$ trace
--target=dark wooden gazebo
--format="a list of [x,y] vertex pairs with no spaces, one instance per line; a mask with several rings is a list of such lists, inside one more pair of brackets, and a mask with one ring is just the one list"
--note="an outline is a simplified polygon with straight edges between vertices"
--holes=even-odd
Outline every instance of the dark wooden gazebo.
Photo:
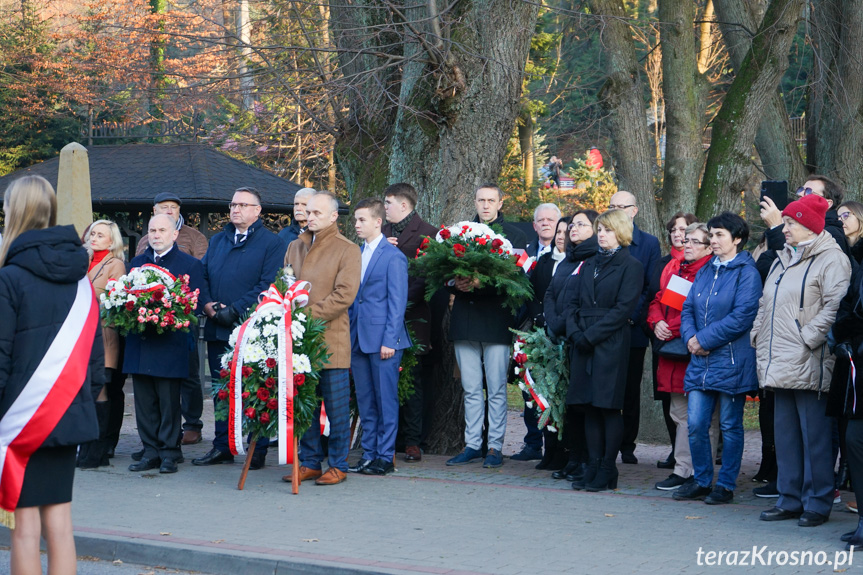
[[[174,144],[131,144],[111,146],[90,146],[88,151],[93,211],[118,222],[130,241],[138,240],[145,219],[152,211],[154,197],[161,192],[173,192],[182,199],[182,212],[188,221],[190,214],[196,214],[199,230],[209,237],[215,231],[213,223],[229,212],[228,206],[235,190],[240,187],[254,187],[261,193],[263,214],[292,214],[294,195],[302,186],[235,159],[217,150],[202,144],[178,143]],[[4,190],[13,179],[31,174],[43,176],[56,188],[59,164],[59,156],[0,177],[0,190]]]

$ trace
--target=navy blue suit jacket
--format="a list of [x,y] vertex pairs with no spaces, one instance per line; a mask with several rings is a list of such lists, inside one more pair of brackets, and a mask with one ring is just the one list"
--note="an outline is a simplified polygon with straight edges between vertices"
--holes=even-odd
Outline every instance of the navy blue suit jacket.
[[[154,328],[142,334],[131,334],[127,336],[123,367],[123,373],[140,374],[163,378],[187,378],[190,372],[190,354],[195,352],[195,337],[197,326],[191,325],[188,332],[179,331],[157,334]],[[189,286],[191,290],[201,289],[196,314],[201,312],[204,304],[209,298],[204,280],[203,266],[201,261],[181,251],[175,242],[173,247],[158,264],[177,277],[184,274],[189,274]],[[154,263],[154,252],[152,247],[148,247],[144,253],[134,258],[129,265],[129,269],[142,266],[146,263]]]
[[383,237],[372,255],[353,304],[349,307],[349,312],[352,352],[360,351],[367,354],[379,353],[382,345],[396,350],[407,349],[412,345],[406,329],[404,317],[407,301],[408,283],[407,258]]
[[648,297],[650,280],[653,276],[654,270],[661,258],[660,246],[657,237],[642,231],[633,223],[633,239],[628,252],[642,264],[644,272],[644,282],[642,292],[639,298],[638,303],[630,318],[632,326],[631,335],[631,347],[647,348],[649,341],[641,326],[642,322],[647,315],[643,312],[649,304]]

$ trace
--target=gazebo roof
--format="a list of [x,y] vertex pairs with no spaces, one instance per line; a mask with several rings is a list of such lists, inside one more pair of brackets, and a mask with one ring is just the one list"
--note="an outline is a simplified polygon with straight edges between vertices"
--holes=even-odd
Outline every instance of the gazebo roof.
[[[92,202],[94,210],[117,211],[150,211],[154,197],[161,192],[174,192],[182,199],[183,211],[226,212],[234,191],[241,187],[253,187],[260,191],[264,213],[288,213],[292,212],[294,195],[302,186],[235,159],[206,145],[185,143],[181,144],[131,144],[112,146],[91,146],[88,150]],[[14,179],[29,174],[44,176],[56,188],[59,163],[59,156],[0,177],[0,191]]]

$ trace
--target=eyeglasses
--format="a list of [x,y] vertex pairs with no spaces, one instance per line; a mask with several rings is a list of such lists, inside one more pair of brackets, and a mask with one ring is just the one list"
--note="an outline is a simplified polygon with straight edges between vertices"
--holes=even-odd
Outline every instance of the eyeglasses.
[[818,195],[822,195],[814,191],[812,188],[800,186],[796,191],[796,195],[799,196],[806,196],[814,194]]
[[620,204],[622,205],[609,204],[609,209],[619,209],[624,210],[628,208],[635,207],[637,206],[634,204],[624,205]]
[[237,203],[236,203],[231,203],[229,204],[229,208],[230,210],[239,209],[244,210],[249,207],[252,206],[259,206],[260,204]]
[[696,245],[709,246],[711,242],[705,242],[699,241],[692,239],[688,238],[683,241],[684,245],[689,244]]
[[851,212],[843,212],[845,213],[838,214],[838,218],[843,221],[848,219],[851,215],[852,216]]
[[575,228],[587,228],[592,227],[592,225],[587,223],[581,222],[576,222],[578,223],[573,223],[569,224],[567,230],[571,230]]

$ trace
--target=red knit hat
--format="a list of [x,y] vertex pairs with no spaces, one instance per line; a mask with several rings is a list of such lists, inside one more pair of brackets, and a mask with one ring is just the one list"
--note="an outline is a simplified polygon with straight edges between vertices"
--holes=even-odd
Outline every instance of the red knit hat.
[[825,226],[825,218],[829,205],[826,199],[816,194],[811,194],[802,197],[788,204],[786,208],[782,211],[782,216],[786,216],[796,221],[808,229],[816,234],[820,234],[823,230]]

